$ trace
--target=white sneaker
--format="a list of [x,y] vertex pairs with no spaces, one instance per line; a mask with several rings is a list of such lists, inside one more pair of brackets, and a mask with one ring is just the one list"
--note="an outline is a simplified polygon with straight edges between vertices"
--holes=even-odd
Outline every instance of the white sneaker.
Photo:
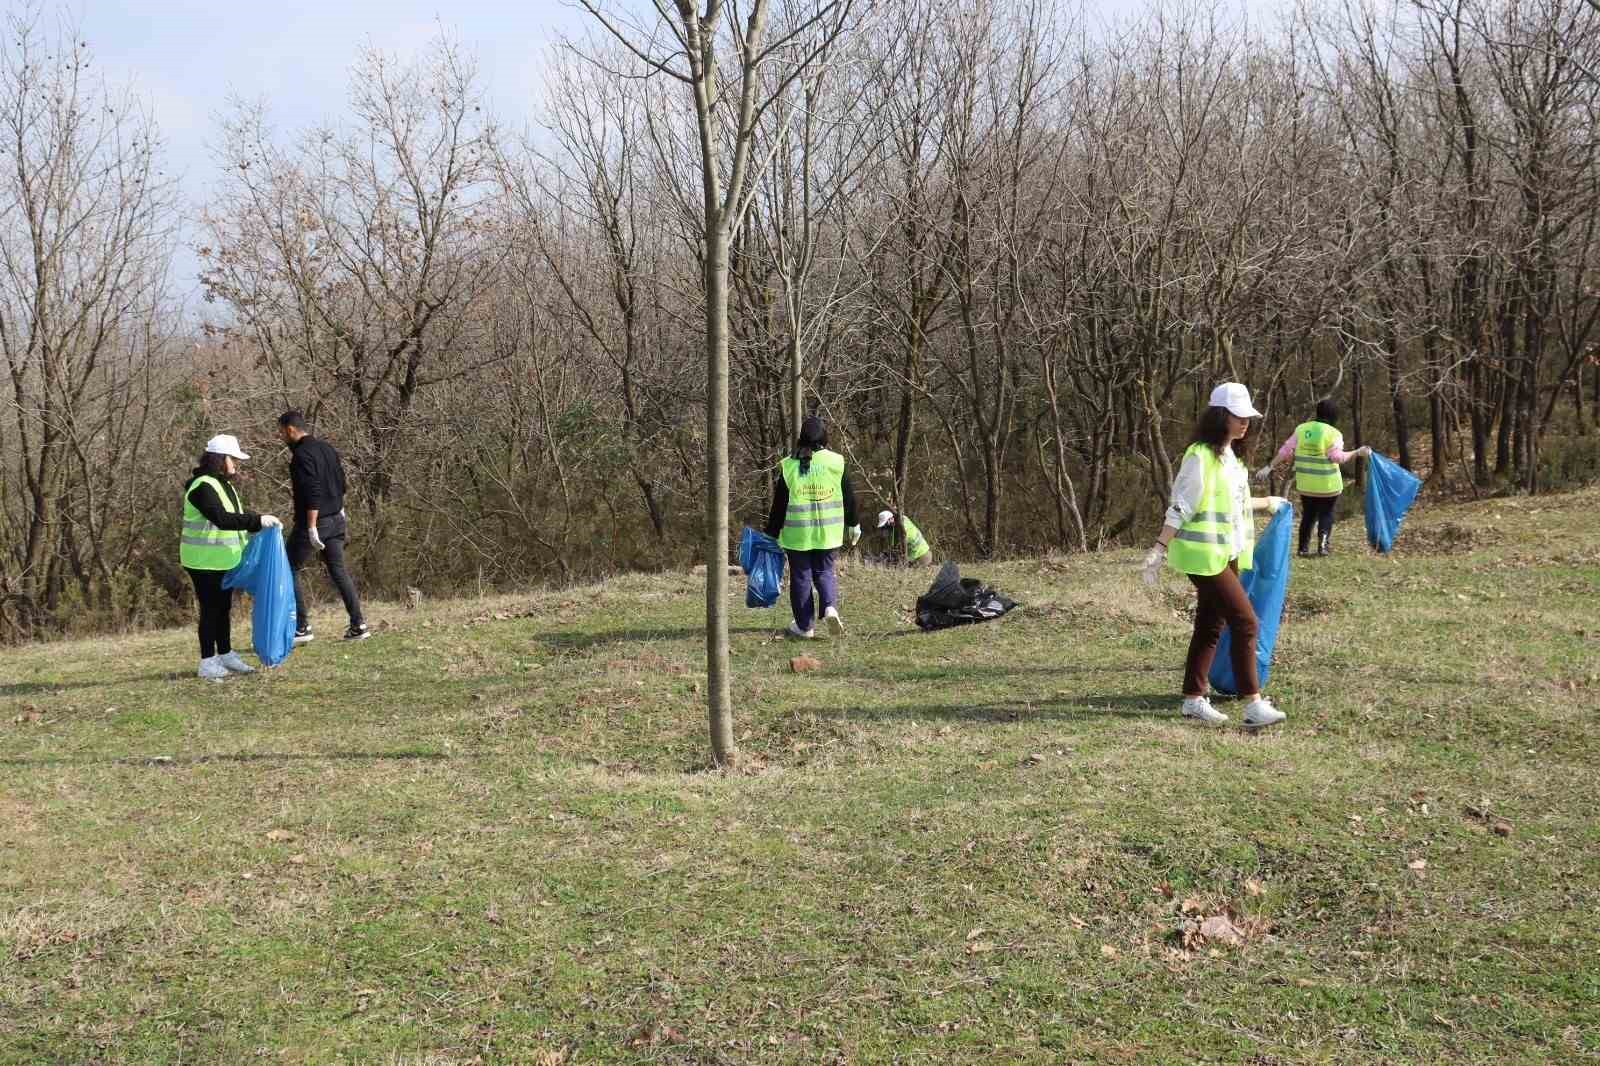
[[846,631],[842,620],[835,606],[829,606],[824,613],[824,620],[831,635],[835,637],[842,637]]
[[1228,717],[1213,706],[1207,697],[1203,696],[1196,698],[1185,698],[1181,710],[1182,716],[1196,719],[1205,723],[1215,725],[1224,724],[1229,721]]
[[230,676],[228,670],[222,663],[220,655],[200,660],[197,676],[202,679],[213,680],[222,680]]
[[1284,713],[1278,710],[1265,698],[1258,697],[1246,707],[1243,717],[1243,723],[1246,727],[1259,728],[1276,724],[1284,721],[1286,717]]
[[795,622],[791,621],[788,625],[786,631],[787,635],[793,638],[807,640],[815,639],[816,634],[814,629],[801,630]]
[[256,672],[255,668],[251,666],[242,659],[236,651],[231,651],[217,658],[226,671],[235,674],[250,674]]

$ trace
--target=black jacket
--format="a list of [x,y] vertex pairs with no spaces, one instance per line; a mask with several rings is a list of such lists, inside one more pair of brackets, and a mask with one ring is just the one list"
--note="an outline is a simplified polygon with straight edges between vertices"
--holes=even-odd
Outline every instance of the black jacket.
[[261,528],[261,514],[243,510],[237,490],[225,476],[218,474],[211,475],[223,486],[235,511],[231,513],[225,509],[223,502],[214,488],[208,484],[195,484],[195,479],[207,473],[200,468],[194,468],[185,486],[185,494],[189,500],[211,524],[222,530],[234,531],[259,532]]
[[[782,530],[788,506],[789,498],[787,485],[780,474],[775,483],[773,504],[769,515],[765,531],[768,536],[776,538]],[[841,485],[845,514],[845,526],[847,530],[858,524],[855,496],[849,475],[847,470],[843,476]]]
[[319,520],[332,518],[343,510],[346,487],[346,478],[338,452],[326,441],[308,435],[291,445],[292,455],[290,464],[295,524],[302,527],[310,510],[318,511]]

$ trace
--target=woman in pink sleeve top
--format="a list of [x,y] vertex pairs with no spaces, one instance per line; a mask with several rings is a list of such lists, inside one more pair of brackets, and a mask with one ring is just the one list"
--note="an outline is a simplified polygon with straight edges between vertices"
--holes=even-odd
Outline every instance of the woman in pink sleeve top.
[[1313,524],[1319,529],[1318,557],[1331,554],[1330,542],[1337,502],[1344,488],[1340,466],[1353,458],[1370,456],[1372,448],[1364,447],[1346,452],[1342,435],[1334,426],[1339,414],[1337,404],[1331,399],[1323,399],[1317,403],[1315,419],[1301,424],[1282,445],[1271,463],[1257,471],[1256,478],[1265,482],[1278,465],[1293,457],[1296,487],[1302,498],[1303,511],[1299,536],[1299,556],[1309,556],[1309,539]]

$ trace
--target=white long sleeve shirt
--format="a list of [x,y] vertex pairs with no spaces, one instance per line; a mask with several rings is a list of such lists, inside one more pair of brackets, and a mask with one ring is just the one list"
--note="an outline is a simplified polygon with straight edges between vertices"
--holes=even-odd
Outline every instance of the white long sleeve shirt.
[[[1221,457],[1222,469],[1232,503],[1229,530],[1230,560],[1238,557],[1243,548],[1244,538],[1242,532],[1253,520],[1248,472],[1232,451],[1231,446],[1224,448]],[[1175,530],[1180,529],[1198,509],[1204,489],[1204,462],[1197,454],[1187,454],[1173,482],[1171,501],[1164,523]]]

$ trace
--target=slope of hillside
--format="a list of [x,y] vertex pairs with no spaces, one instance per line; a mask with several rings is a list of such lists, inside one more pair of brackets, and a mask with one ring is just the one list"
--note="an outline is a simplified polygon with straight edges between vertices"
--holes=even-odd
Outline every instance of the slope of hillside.
[[213,686],[193,679],[188,632],[7,651],[0,683],[0,1062],[570,1062],[933,1061],[1548,1062],[1600,1056],[1600,829],[1596,697],[1600,690],[1600,557],[1593,494],[1443,507],[1415,516],[1394,558],[1367,555],[1351,522],[1335,559],[1297,564],[1271,689],[1290,721],[1267,735],[1204,729],[1174,716],[1190,593],[1173,577],[1154,592],[1137,584],[1133,554],[971,566],[1026,605],[1000,623],[928,635],[909,624],[909,607],[928,577],[852,568],[844,579],[848,640],[808,646],[824,669],[792,675],[778,609],[735,616],[735,689],[744,771],[706,773],[699,635],[703,583],[689,576],[627,578],[570,593],[376,611],[381,633],[366,644],[313,643],[274,673]]

